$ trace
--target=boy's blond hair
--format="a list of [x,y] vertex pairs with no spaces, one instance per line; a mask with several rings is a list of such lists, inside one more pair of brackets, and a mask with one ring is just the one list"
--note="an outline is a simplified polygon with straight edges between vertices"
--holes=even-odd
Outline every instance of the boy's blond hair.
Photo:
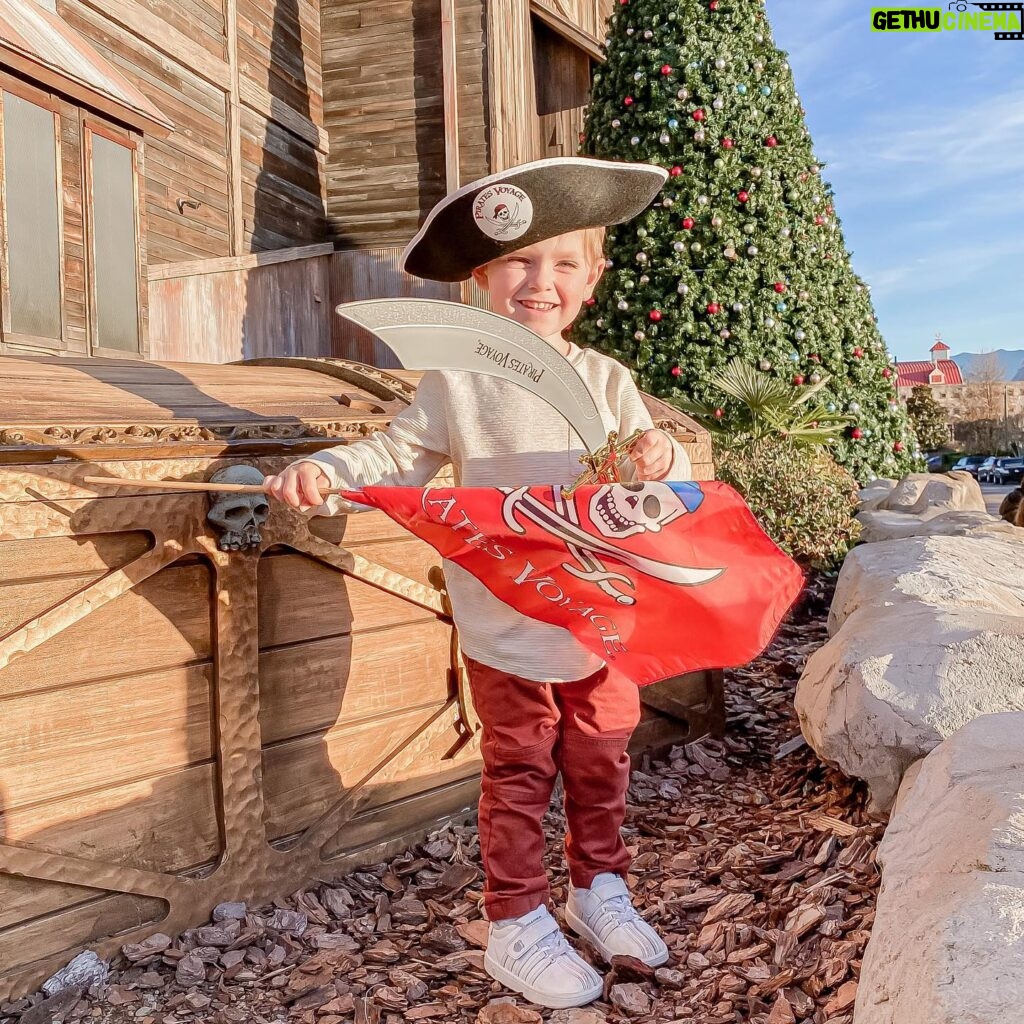
[[586,259],[591,262],[595,262],[603,258],[603,253],[606,230],[604,226],[592,227],[584,229],[584,251]]

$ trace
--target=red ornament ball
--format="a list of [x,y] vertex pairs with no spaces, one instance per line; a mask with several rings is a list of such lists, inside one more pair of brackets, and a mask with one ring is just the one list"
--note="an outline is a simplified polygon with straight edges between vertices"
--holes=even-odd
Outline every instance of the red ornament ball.
[[678,366],[673,366],[670,371],[673,376],[678,377],[682,375],[682,369]]
[[717,11],[719,4],[718,0],[710,0],[709,5],[709,10],[713,11]]
[[723,148],[729,150],[734,148],[734,141],[730,138],[723,138],[721,144]]
[[893,445],[893,451],[897,453],[904,451],[904,444],[900,441],[896,441]]
[[659,322],[662,318],[662,313],[656,309],[652,309],[649,314],[649,319],[653,322]]
[[826,207],[826,212],[828,215],[832,215],[834,211],[833,207],[831,205]]
[[856,440],[862,439],[863,435],[863,431],[858,427],[854,427],[851,431],[851,437]]
[[809,359],[817,363],[820,363],[820,356],[815,353],[809,356]]
[[805,379],[802,374],[798,374],[793,376],[792,381],[794,385],[803,385]]
[[619,0],[621,6],[627,6],[629,2],[629,0]]
[[859,359],[862,358],[864,353],[862,348],[858,347],[855,347],[852,353],[854,357]]
[[597,300],[592,296],[585,299],[585,305],[589,306],[593,306]]
[[782,294],[786,292],[786,285],[782,282],[775,282],[773,286],[775,293]]
[[719,420],[723,418],[724,414],[724,409],[720,408],[716,408],[714,411],[714,417]]
[[891,378],[892,374],[892,370],[888,367],[885,367],[882,372],[882,376],[887,379]]
[[707,305],[707,312],[711,315],[715,315],[720,312],[720,307],[718,303],[712,302]]
[[693,112],[692,116],[694,120],[700,122],[704,121],[706,116],[704,111],[702,109],[698,109]]
[[668,64],[664,64],[660,69],[663,76],[669,76],[673,70],[672,66]]
[[687,230],[691,230],[695,225],[695,221],[690,217],[685,217],[681,222],[682,227]]
[[623,101],[624,105],[628,107],[634,104],[634,100],[632,96],[626,96]]
[[826,222],[825,217],[821,215],[817,215],[815,218],[815,224],[822,227]]
[[774,136],[768,136],[765,141],[765,146],[768,148],[775,148],[778,144],[778,139]]
[[749,194],[746,190],[738,192],[737,198],[740,203],[746,203],[749,199]]
[[675,177],[682,175],[682,167],[675,165],[670,170],[670,176]]

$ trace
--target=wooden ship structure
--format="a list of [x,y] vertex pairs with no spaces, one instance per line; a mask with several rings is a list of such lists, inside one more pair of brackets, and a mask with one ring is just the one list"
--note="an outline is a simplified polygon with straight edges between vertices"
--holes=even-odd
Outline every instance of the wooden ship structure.
[[[527,159],[574,151],[610,0],[177,0],[0,0],[0,767],[0,1002],[31,990],[85,947],[106,955],[155,931],[173,933],[203,920],[222,899],[261,901],[389,855],[449,817],[470,815],[478,793],[478,736],[436,553],[377,513],[313,520],[262,501],[213,503],[197,492],[89,485],[86,476],[203,481],[222,471],[276,472],[298,455],[357,439],[386,426],[413,398],[419,375],[396,369],[372,339],[343,333],[332,308],[345,299],[415,294],[476,302],[473,292],[404,277],[397,258],[431,204],[457,184]],[[722,729],[721,674],[701,673],[647,688],[637,754]],[[713,476],[708,434],[677,411],[650,399],[653,418],[688,446],[697,479]]]

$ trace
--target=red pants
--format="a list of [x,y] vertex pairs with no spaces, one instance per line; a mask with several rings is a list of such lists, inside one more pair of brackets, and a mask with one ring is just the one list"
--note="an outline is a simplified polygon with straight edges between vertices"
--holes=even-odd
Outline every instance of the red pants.
[[619,833],[624,817],[630,765],[625,747],[640,718],[639,690],[635,685],[603,670],[585,679],[568,683],[546,684],[522,679],[466,658],[473,700],[482,725],[482,790],[479,805],[479,830],[485,875],[484,906],[490,921],[521,916],[547,902],[549,891],[543,859],[546,844],[541,820],[548,809],[557,773],[562,773],[567,823],[566,853],[571,881],[576,887],[589,887],[595,876],[606,871],[625,876],[631,860]]

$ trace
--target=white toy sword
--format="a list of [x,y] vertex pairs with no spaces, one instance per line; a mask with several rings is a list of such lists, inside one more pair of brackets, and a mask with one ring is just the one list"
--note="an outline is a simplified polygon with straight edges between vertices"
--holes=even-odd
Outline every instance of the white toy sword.
[[406,369],[454,369],[476,372],[509,381],[533,393],[557,410],[578,434],[589,452],[579,460],[588,468],[574,484],[612,482],[618,479],[617,463],[641,435],[639,430],[621,443],[614,432],[606,433],[595,403],[582,378],[569,361],[535,333],[509,318],[475,307],[441,300],[396,298],[342,303],[335,310],[343,317],[371,332],[392,350]]

